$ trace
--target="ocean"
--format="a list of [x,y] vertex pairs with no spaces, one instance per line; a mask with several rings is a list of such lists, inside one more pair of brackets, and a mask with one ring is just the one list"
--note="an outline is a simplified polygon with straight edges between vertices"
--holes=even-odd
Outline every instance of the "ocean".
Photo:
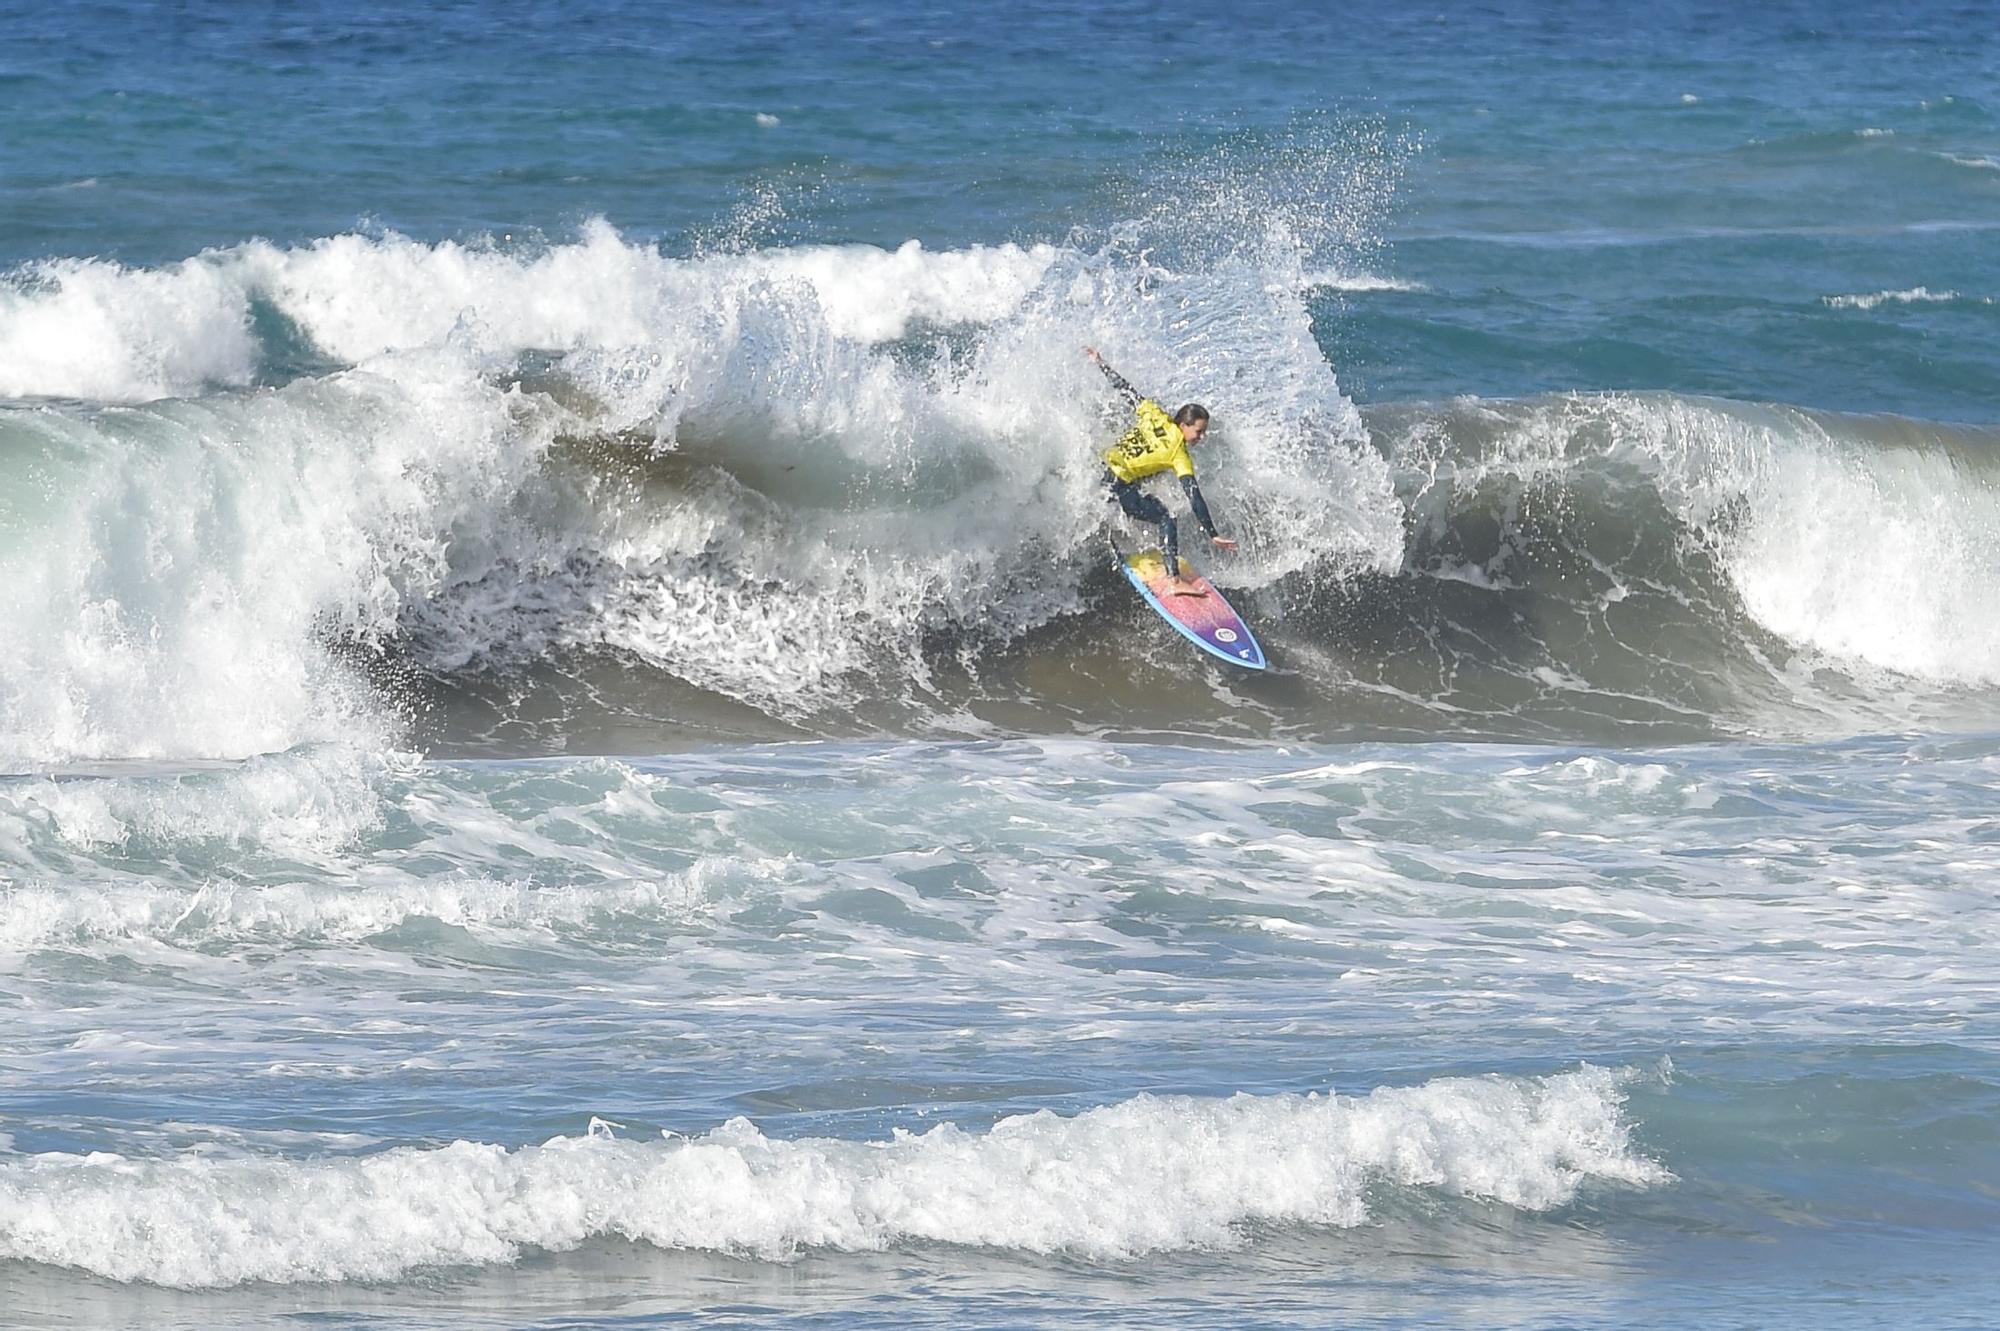
[[[0,7],[0,1325],[69,1327],[1257,1326],[1989,1327],[2000,1319],[2000,614],[1984,610],[2000,569],[2000,5],[1232,5],[304,3]],[[1146,539],[1108,504],[1096,456],[1125,422],[1086,345],[1151,395],[1214,412],[1195,461],[1231,553],[1187,545],[1273,658],[1262,675],[1203,658],[1138,601],[1105,544]]]

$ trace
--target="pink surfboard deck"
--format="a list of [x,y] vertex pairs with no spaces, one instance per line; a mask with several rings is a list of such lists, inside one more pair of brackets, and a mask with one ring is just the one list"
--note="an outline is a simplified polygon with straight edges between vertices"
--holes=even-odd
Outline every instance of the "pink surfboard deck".
[[1127,576],[1150,605],[1180,633],[1217,658],[1248,669],[1262,670],[1267,667],[1266,657],[1248,626],[1214,587],[1183,556],[1182,571],[1201,594],[1192,595],[1177,594],[1170,585],[1162,553],[1150,550],[1124,557],[1121,564]]

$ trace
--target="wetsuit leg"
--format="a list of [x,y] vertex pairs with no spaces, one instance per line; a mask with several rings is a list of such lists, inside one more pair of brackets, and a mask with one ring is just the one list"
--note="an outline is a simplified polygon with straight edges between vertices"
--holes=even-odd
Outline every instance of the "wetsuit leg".
[[1124,513],[1142,522],[1156,524],[1160,529],[1163,551],[1170,576],[1178,576],[1180,571],[1178,552],[1176,524],[1169,510],[1156,498],[1141,492],[1135,484],[1114,479],[1110,488]]

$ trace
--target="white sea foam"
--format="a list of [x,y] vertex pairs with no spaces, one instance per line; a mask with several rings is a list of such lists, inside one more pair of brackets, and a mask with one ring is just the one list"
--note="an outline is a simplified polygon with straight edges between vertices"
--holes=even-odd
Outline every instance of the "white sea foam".
[[1055,247],[1005,245],[932,252],[913,240],[891,251],[863,245],[797,247],[702,258],[673,258],[625,241],[600,220],[586,224],[578,240],[533,251],[448,241],[429,246],[397,235],[340,235],[288,250],[262,241],[210,252],[159,270],[135,269],[100,260],[54,260],[27,266],[0,282],[0,397],[49,396],[135,402],[248,383],[263,355],[250,326],[253,302],[266,299],[329,356],[356,364],[391,351],[455,344],[496,356],[536,350],[643,346],[681,333],[725,331],[746,305],[790,289],[805,296],[832,336],[878,342],[898,338],[915,322],[986,322],[1015,310],[1059,254]]
[[0,827],[12,821],[22,847],[42,833],[71,848],[136,850],[213,842],[308,854],[344,847],[380,820],[376,784],[385,773],[407,769],[413,758],[405,755],[376,755],[343,746],[326,747],[259,757],[227,769],[183,775],[17,779],[0,784]]
[[1960,293],[1954,290],[1933,291],[1923,285],[1912,288],[1822,297],[1822,302],[1831,308],[1871,310],[1885,304],[1947,303],[1963,299]]
[[204,256],[157,270],[131,269],[103,260],[54,260],[33,264],[0,278],[0,397],[43,396],[129,401],[186,393],[207,385],[240,385],[250,381],[260,358],[243,286],[227,266]]
[[1964,611],[1985,579],[2000,574],[2000,495],[1961,489],[1953,462],[1940,456],[1895,459],[1886,466],[1859,465],[1852,459],[1797,455],[1775,460],[1772,488],[1784,494],[1782,506],[1745,524],[1727,543],[1728,569],[1752,615],[1779,635],[1843,659],[1867,663],[1939,683],[1985,685],[2000,683],[2000,623]]
[[453,876],[396,881],[379,875],[359,885],[315,883],[246,884],[214,879],[193,889],[134,884],[0,887],[0,955],[52,948],[94,948],[109,942],[145,940],[186,948],[247,941],[300,943],[361,941],[421,920],[454,927],[517,934],[596,927],[613,934],[639,920],[656,930],[702,918],[719,886],[741,880],[783,878],[788,867],[779,859],[747,864],[723,857],[708,857],[682,873],[663,873],[618,884],[538,886],[533,883]]
[[1424,292],[1430,289],[1422,283],[1396,277],[1359,272],[1321,271],[1308,274],[1303,281],[1306,287],[1356,293],[1375,292]]
[[627,243],[599,220],[585,225],[578,241],[533,252],[447,242],[427,245],[397,236],[337,236],[292,251],[256,244],[225,257],[247,292],[266,293],[323,351],[356,362],[385,352],[437,345],[455,334],[488,353],[655,346],[663,353],[686,355],[689,334],[725,333],[762,299],[809,301],[812,317],[832,337],[874,342],[899,338],[917,319],[945,323],[996,320],[1018,307],[1060,252],[1049,246],[978,246],[935,252],[913,240],[892,251],[864,245],[792,247],[702,258],[670,258],[645,245]]
[[741,1118],[702,1136],[641,1143],[596,1132],[517,1149],[463,1142],[438,1149],[399,1148],[360,1158],[311,1160],[193,1154],[161,1159],[49,1154],[0,1160],[0,1257],[78,1268],[115,1280],[201,1288],[245,1283],[395,1279],[419,1267],[510,1262],[527,1249],[563,1251],[598,1237],[780,1260],[811,1249],[870,1250],[923,1241],[1108,1259],[1149,1252],[1235,1245],[1248,1223],[1353,1226],[1367,1222],[1372,1191],[1385,1186],[1484,1199],[1535,1212],[1567,1204],[1586,1183],[1645,1188],[1671,1177],[1632,1148],[1621,1109],[1626,1073],[1591,1068],[1541,1079],[1452,1078],[1360,1096],[1278,1095],[1206,1099],[1145,1096],[1067,1118],[1045,1112],[1006,1119],[981,1132],[946,1125],[875,1141],[770,1138]]
[[470,540],[518,491],[552,434],[554,413],[484,381],[450,354],[293,385],[281,392],[164,405],[136,412],[0,416],[32,466],[17,527],[0,560],[0,761],[21,767],[82,759],[240,756],[326,739],[384,743],[392,723],[349,666],[326,649],[330,638],[370,644],[394,632],[404,605],[432,594],[446,575],[453,540]]
[[[416,920],[514,936],[583,930],[614,940],[628,927],[670,931],[703,915],[717,896],[812,879],[784,853],[688,853],[680,847],[690,834],[672,812],[676,796],[672,782],[610,760],[591,760],[545,776],[530,770],[511,779],[534,788],[539,806],[530,818],[510,815],[507,785],[471,791],[409,756],[329,744],[192,772],[6,779],[0,793],[0,955],[54,947],[87,951],[131,940],[192,949],[247,939],[301,943],[360,941]],[[415,856],[422,869],[406,868],[404,854],[378,851],[385,842]]]

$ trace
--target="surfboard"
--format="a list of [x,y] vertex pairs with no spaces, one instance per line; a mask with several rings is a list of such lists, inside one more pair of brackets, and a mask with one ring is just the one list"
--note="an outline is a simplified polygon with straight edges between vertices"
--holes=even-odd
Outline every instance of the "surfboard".
[[1171,590],[1162,552],[1147,550],[1121,558],[1121,568],[1149,605],[1172,627],[1212,655],[1236,665],[1255,670],[1265,670],[1268,662],[1248,626],[1221,595],[1184,556],[1181,561],[1184,571],[1200,590],[1200,595],[1180,595]]

